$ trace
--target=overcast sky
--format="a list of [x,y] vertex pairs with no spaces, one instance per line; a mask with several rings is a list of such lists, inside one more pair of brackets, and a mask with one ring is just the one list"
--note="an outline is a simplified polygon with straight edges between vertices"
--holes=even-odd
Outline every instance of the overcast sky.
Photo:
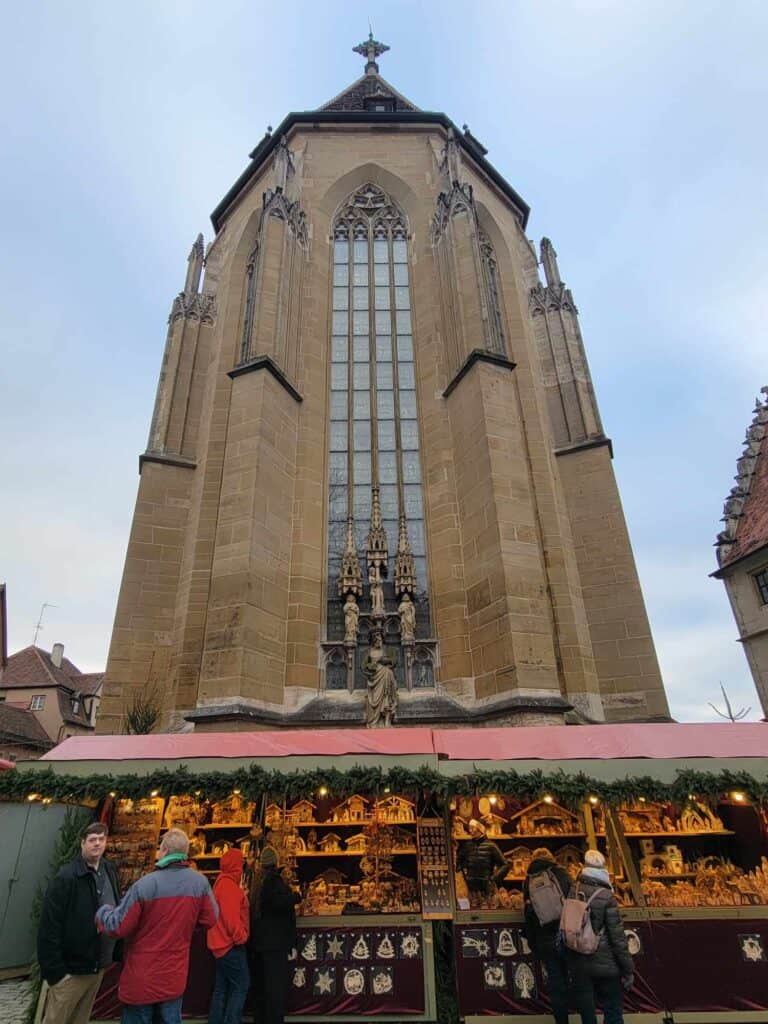
[[768,380],[766,341],[768,259],[767,3],[668,0],[412,2],[263,4],[255,0],[112,2],[5,4],[0,148],[2,363],[0,386],[0,579],[8,583],[10,651],[31,643],[42,603],[49,602],[38,643],[47,649],[58,640],[83,671],[104,668],[138,480],[136,459],[146,442],[170,303],[183,284],[189,246],[200,230],[210,239],[210,212],[245,166],[254,144],[289,111],[317,108],[359,76],[363,63],[350,49],[367,35],[369,12],[375,35],[393,48],[380,60],[382,75],[422,109],[443,111],[487,145],[490,160],[532,207],[528,234],[553,238],[563,277],[574,292],[606,430],[613,439],[617,474],[673,713],[681,719],[708,719],[722,679],[737,705],[758,705],[722,585],[707,576],[716,567],[712,545],[757,392]]

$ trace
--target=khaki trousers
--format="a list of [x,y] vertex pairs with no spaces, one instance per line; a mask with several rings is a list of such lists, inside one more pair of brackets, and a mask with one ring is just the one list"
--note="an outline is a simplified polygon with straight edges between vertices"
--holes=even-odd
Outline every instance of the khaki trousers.
[[42,1024],[89,1024],[91,1012],[105,970],[100,970],[96,974],[80,975],[73,975],[61,981],[53,987],[49,987]]

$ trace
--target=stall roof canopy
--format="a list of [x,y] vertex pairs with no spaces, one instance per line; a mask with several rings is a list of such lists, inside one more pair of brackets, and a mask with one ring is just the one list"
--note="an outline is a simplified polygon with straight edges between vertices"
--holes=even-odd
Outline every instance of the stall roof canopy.
[[767,723],[709,724],[621,724],[586,726],[512,727],[435,730],[424,728],[305,730],[212,733],[157,734],[134,736],[73,736],[43,756],[42,761],[188,760],[198,758],[270,758],[306,756],[380,755],[384,756],[433,755],[452,761],[606,760],[639,758],[662,759],[707,758],[763,758],[768,756],[768,727]]

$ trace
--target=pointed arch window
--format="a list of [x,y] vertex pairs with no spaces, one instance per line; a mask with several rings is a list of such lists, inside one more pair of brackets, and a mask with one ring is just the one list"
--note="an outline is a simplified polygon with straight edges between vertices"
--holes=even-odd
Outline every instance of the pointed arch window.
[[489,308],[489,349],[502,355],[506,355],[506,348],[503,324],[502,308],[497,263],[494,249],[489,237],[480,228],[479,233],[480,251],[485,285]]
[[258,253],[258,242],[250,253],[246,267],[246,294],[241,343],[240,362],[245,364],[251,357],[251,339],[253,328],[258,273],[257,269]]
[[[403,214],[383,191],[370,183],[357,190],[342,207],[334,221],[330,389],[328,604],[328,640],[343,639],[341,603],[336,586],[345,545],[348,516],[353,518],[355,545],[363,561],[371,523],[373,487],[377,487],[388,550],[388,572],[384,584],[387,613],[396,613],[397,604],[394,583],[400,516],[405,515],[416,572],[417,635],[429,636],[429,617],[422,481],[409,279],[407,226]],[[367,596],[361,599],[361,622],[365,619]]]

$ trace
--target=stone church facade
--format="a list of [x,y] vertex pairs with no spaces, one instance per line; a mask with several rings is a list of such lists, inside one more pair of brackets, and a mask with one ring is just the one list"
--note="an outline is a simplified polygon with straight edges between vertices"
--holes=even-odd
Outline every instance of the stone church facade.
[[[212,214],[215,236],[205,252],[201,236],[191,250],[184,289],[173,302],[147,451],[140,457],[140,482],[106,674],[99,729],[115,733],[135,695],[160,694],[166,726],[214,730],[376,724],[484,724],[667,719],[668,709],[611,462],[612,450],[601,423],[572,294],[561,279],[555,251],[546,238],[537,251],[525,234],[529,207],[487,160],[484,146],[442,114],[421,112],[382,78],[376,60],[386,48],[371,38],[356,49],[367,59],[364,76],[319,110],[291,114],[252,151],[250,164]],[[373,683],[396,705],[391,715],[371,714]]]

